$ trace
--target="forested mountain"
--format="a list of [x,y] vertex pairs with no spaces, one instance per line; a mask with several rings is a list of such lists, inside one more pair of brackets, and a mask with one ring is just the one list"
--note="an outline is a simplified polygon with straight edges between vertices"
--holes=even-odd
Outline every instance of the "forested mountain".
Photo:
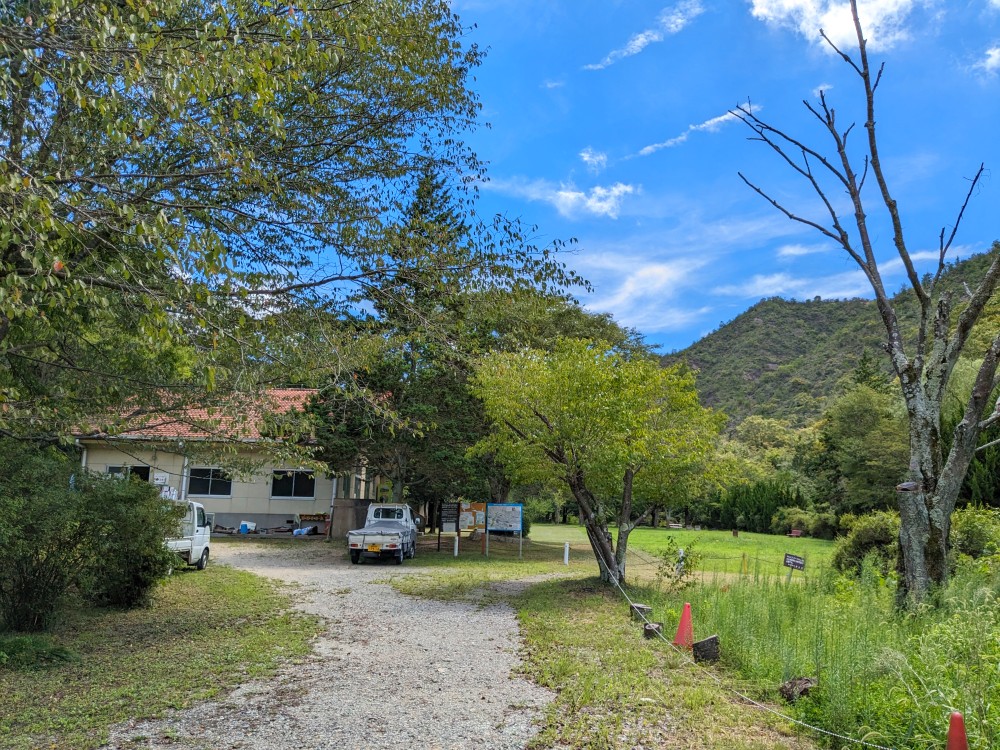
[[[873,301],[864,299],[795,301],[771,298],[761,301],[725,325],[682,351],[663,356],[664,365],[683,360],[698,371],[697,382],[703,403],[726,412],[732,425],[752,414],[783,419],[798,427],[818,417],[830,397],[836,394],[839,381],[854,370],[864,350],[889,375],[889,363],[881,348],[886,334]],[[950,266],[939,285],[954,292],[954,305],[959,308],[964,298],[964,283],[971,287],[986,269],[987,256],[977,256]],[[899,315],[905,319],[912,303],[904,290],[897,298]],[[990,326],[997,318],[988,311],[983,323]]]

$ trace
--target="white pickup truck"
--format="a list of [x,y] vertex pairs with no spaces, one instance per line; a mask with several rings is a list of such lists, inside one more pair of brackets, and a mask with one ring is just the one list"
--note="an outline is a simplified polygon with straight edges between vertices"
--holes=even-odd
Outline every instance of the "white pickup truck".
[[358,564],[364,558],[392,557],[396,564],[401,564],[404,558],[414,558],[417,531],[415,521],[410,507],[404,504],[371,504],[368,509],[366,521],[364,528],[348,532],[348,544],[351,563]]
[[187,564],[196,566],[198,570],[204,570],[207,566],[209,559],[210,536],[214,514],[206,513],[203,505],[197,502],[187,501],[187,513],[180,523],[180,528],[177,537],[166,540],[167,547],[178,554]]

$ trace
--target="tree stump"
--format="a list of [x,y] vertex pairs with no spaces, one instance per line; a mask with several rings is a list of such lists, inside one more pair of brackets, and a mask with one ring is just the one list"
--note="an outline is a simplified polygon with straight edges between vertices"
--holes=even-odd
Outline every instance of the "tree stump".
[[636,603],[638,604],[631,604],[632,618],[641,620],[648,619],[652,614],[652,607],[648,605]]
[[811,689],[817,686],[818,682],[817,678],[805,677],[798,677],[790,680],[782,684],[779,688],[779,693],[789,702],[794,702],[801,697],[808,695]]
[[714,635],[700,641],[695,642],[692,647],[693,655],[696,662],[706,662],[713,663],[719,661],[719,639],[718,635]]
[[663,623],[659,622],[649,622],[644,624],[644,637],[648,639],[659,637],[662,633],[663,627]]

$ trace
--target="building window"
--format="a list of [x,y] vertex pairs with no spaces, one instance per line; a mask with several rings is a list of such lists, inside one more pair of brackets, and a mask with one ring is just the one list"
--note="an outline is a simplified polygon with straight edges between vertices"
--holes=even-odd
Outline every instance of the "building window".
[[281,470],[274,470],[272,477],[271,498],[302,498],[315,499],[315,476],[313,471]]
[[125,478],[134,476],[146,482],[150,481],[150,467],[145,465],[133,466],[120,466],[107,466],[106,471],[107,475],[116,477]]
[[199,496],[231,496],[232,484],[231,477],[221,469],[208,467],[192,467],[189,474],[188,485],[188,494]]

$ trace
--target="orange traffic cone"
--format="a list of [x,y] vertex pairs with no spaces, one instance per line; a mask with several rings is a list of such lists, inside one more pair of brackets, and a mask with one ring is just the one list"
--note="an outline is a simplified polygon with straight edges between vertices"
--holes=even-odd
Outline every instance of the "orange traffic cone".
[[957,712],[953,712],[950,717],[950,724],[947,739],[946,750],[969,750],[968,742],[962,713]]
[[676,646],[691,649],[693,645],[693,632],[691,611],[691,607],[690,603],[685,603],[673,644]]

